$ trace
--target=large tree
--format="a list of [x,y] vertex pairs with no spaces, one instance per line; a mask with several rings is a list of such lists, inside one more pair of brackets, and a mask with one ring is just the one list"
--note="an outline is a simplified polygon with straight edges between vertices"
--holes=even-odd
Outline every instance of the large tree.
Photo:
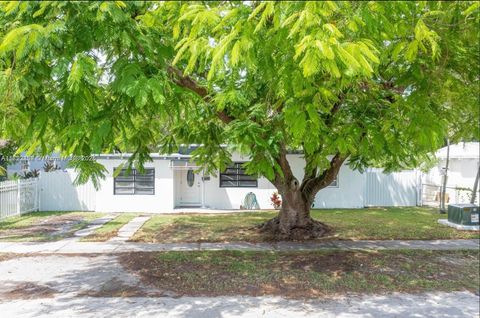
[[[264,176],[276,186],[284,201],[278,217],[264,224],[263,229],[285,237],[316,237],[325,233],[329,227],[309,217],[310,208],[317,192],[331,183],[344,162],[357,170],[376,165],[393,170],[417,165],[440,146],[451,124],[459,123],[457,134],[460,139],[465,124],[478,118],[479,30],[478,2],[248,2],[226,1],[204,2],[112,2],[13,2],[0,4],[0,112],[2,116],[0,137],[21,141],[22,149],[47,153],[56,149],[67,155],[87,155],[115,150],[133,152],[130,163],[141,167],[151,152],[173,153],[181,144],[203,144],[193,154],[194,160],[210,171],[226,168],[233,150],[248,155],[252,160],[245,166],[248,173]],[[302,180],[295,178],[287,158],[288,151],[302,151],[306,164]],[[80,160],[73,163],[95,181],[105,170],[93,162]]]

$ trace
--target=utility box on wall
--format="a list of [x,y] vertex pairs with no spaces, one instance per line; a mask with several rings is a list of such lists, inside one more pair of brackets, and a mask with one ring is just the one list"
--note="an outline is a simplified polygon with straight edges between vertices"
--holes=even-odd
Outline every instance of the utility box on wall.
[[479,225],[479,207],[473,204],[453,204],[448,206],[448,221],[456,224],[465,225]]

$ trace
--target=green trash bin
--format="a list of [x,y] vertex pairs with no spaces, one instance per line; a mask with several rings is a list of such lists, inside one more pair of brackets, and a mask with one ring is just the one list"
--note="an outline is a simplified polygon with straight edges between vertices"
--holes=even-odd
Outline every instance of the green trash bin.
[[479,207],[473,204],[452,204],[448,206],[448,221],[456,224],[465,225],[479,225]]

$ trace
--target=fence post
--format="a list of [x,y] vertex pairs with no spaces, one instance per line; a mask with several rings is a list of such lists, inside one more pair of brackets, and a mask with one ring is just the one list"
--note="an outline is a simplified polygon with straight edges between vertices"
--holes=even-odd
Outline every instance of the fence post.
[[19,178],[17,181],[17,203],[16,201],[17,209],[17,215],[21,215],[21,183]]
[[40,175],[36,180],[36,203],[37,211],[40,211],[40,184],[39,186],[40,182],[41,174]]

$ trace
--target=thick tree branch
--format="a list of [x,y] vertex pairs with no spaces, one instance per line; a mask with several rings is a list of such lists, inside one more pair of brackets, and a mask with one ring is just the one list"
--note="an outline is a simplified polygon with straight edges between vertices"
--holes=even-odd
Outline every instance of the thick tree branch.
[[[298,186],[298,180],[295,178],[290,165],[287,159],[287,150],[285,144],[281,142],[279,156],[276,160],[281,169],[283,173],[283,176],[278,173],[275,174],[275,179],[273,183],[281,193],[282,192],[286,191],[285,186],[286,185],[289,187],[293,186],[296,187]],[[296,184],[291,184],[294,183],[296,182]]]
[[333,182],[339,171],[344,161],[346,160],[347,156],[343,156],[338,153],[330,160],[330,167],[324,171],[321,175],[314,178],[310,178],[303,181],[301,186],[301,190],[305,198],[309,200],[312,200],[317,192],[321,189],[326,187]]
[[[312,168],[308,166],[309,161],[310,163],[309,157],[317,155],[321,153],[323,146],[320,146],[319,149],[310,156],[306,153],[304,153],[304,157],[306,162],[305,171],[304,177],[302,181],[302,185],[306,183],[307,181],[316,177],[317,172],[317,168]],[[338,113],[345,98],[346,93],[344,92],[343,92],[338,95],[338,99],[336,103],[331,108],[329,116],[326,118],[325,123],[327,127],[331,127],[332,124],[335,116],[337,112]],[[306,172],[310,170],[312,170],[308,173]]]
[[337,101],[332,107],[329,115],[325,121],[325,123],[329,128],[332,123],[335,115],[340,109],[345,97],[345,93],[340,93]]
[[[172,77],[172,80],[178,85],[195,93],[203,99],[207,103],[211,103],[212,99],[205,87],[198,85],[198,83],[190,77],[186,75],[184,75],[182,71],[172,66],[168,66],[167,71]],[[234,118],[230,116],[223,111],[217,111],[216,113],[221,121],[227,124],[234,120]]]

